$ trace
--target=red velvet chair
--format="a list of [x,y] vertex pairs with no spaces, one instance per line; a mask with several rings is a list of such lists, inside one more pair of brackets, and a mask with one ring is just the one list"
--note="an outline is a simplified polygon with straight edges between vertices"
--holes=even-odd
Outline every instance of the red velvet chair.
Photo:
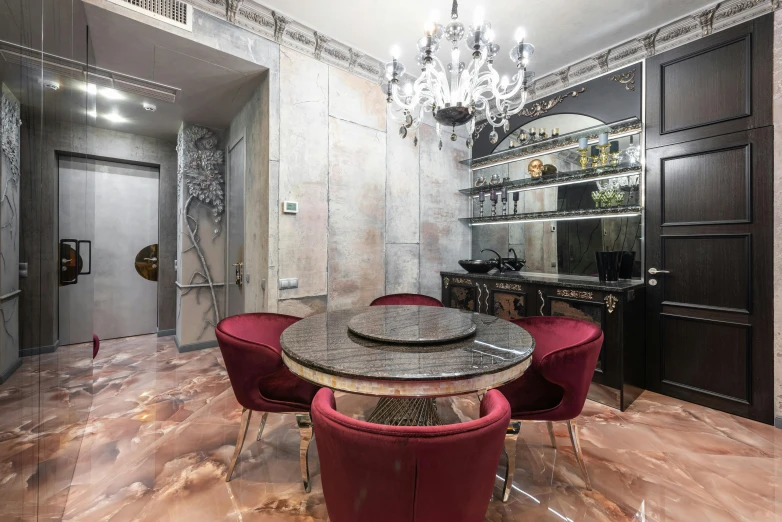
[[508,403],[497,390],[490,390],[481,403],[481,419],[459,424],[423,427],[386,426],[353,419],[337,412],[332,390],[321,389],[313,402],[312,413],[318,445],[324,495],[329,518],[333,522],[478,522],[484,520],[494,483],[510,414]]
[[416,306],[422,306],[445,307],[440,300],[428,296],[419,294],[400,293],[402,294],[393,294],[380,297],[371,302],[369,306],[409,305]]
[[296,317],[270,313],[252,313],[233,316],[220,321],[216,328],[216,334],[232,387],[238,401],[243,407],[242,418],[235,450],[225,480],[230,481],[245,439],[252,411],[264,412],[257,437],[259,441],[269,413],[295,414],[300,433],[300,463],[303,483],[306,491],[310,491],[309,471],[307,457],[312,434],[312,422],[309,414],[312,401],[319,388],[295,376],[283,363],[281,358],[280,335],[288,327],[301,319]]
[[603,334],[601,328],[589,322],[563,317],[531,317],[512,321],[524,328],[535,338],[536,344],[530,368],[518,379],[498,388],[510,403],[512,421],[506,437],[505,448],[508,460],[502,501],[507,501],[511,489],[515,466],[516,444],[521,422],[525,420],[547,421],[552,445],[556,446],[551,421],[566,421],[575,455],[583,474],[586,487],[591,491],[591,485],[584,462],[579,441],[575,419],[582,412],[603,342]]

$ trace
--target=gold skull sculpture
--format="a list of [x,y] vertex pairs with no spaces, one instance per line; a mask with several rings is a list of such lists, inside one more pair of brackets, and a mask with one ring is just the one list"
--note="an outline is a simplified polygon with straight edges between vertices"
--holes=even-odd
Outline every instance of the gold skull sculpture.
[[543,162],[539,159],[534,159],[529,163],[528,168],[528,172],[533,179],[540,178],[543,174]]

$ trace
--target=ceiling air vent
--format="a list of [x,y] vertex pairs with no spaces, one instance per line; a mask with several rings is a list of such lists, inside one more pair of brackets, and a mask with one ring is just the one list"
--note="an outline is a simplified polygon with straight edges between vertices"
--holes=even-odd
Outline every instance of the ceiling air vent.
[[180,0],[108,0],[111,2],[128,8],[156,19],[192,32],[192,7],[188,4]]

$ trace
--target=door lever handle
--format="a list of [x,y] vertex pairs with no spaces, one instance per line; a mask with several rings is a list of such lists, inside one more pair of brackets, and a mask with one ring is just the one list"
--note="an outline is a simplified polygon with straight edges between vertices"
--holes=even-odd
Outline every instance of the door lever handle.
[[648,270],[648,273],[652,275],[663,274],[670,274],[671,272],[667,270],[659,270],[653,267]]

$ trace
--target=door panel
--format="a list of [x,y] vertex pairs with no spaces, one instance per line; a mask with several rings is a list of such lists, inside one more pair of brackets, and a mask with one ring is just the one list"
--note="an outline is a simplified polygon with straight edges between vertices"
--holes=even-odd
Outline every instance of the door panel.
[[[772,222],[773,128],[767,127],[647,150],[647,195],[646,199],[647,267],[669,272],[647,275],[647,385],[651,390],[765,422],[773,421],[773,297],[771,288],[773,231]],[[687,163],[676,163],[686,157]]]
[[[681,387],[686,391],[714,396],[718,400],[735,401],[740,404],[748,404],[751,394],[751,327],[746,325],[663,314],[661,318],[662,381],[671,386]],[[706,365],[709,371],[702,371]]]
[[244,313],[244,298],[243,291],[245,267],[243,251],[244,247],[244,209],[245,147],[245,139],[241,138],[229,152],[228,203],[228,265],[226,274],[228,274],[227,289],[228,296],[227,303],[227,315],[230,316]]
[[157,283],[140,276],[136,268],[136,256],[141,249],[158,242],[158,168],[91,159],[61,157],[59,164],[59,229],[61,238],[76,238],[77,264],[81,266],[73,284],[59,286],[59,319],[60,341],[63,345],[92,341],[93,332],[103,339],[133,336],[157,332]]
[[751,242],[749,234],[725,235],[696,235],[683,236],[662,236],[660,240],[662,265],[673,274],[665,277],[663,288],[664,305],[694,306],[717,309],[728,309],[748,313],[751,306]]
[[[660,69],[663,105],[662,110],[661,133],[665,134],[692,128],[749,116],[751,107],[750,86],[751,39],[748,33],[738,39],[673,61],[661,64]],[[711,90],[716,86],[712,82],[720,86],[722,103],[716,104],[702,94]],[[731,63],[732,67],[723,67],[727,63]]]
[[750,196],[751,192],[750,162],[751,152],[748,146],[732,148],[693,155],[666,159],[662,165],[663,217],[663,224],[668,226],[694,224],[740,222],[749,222],[751,218]]
[[772,79],[773,15],[767,15],[653,57],[647,63],[647,105],[646,140],[648,148],[652,148],[761,127],[772,124]]

